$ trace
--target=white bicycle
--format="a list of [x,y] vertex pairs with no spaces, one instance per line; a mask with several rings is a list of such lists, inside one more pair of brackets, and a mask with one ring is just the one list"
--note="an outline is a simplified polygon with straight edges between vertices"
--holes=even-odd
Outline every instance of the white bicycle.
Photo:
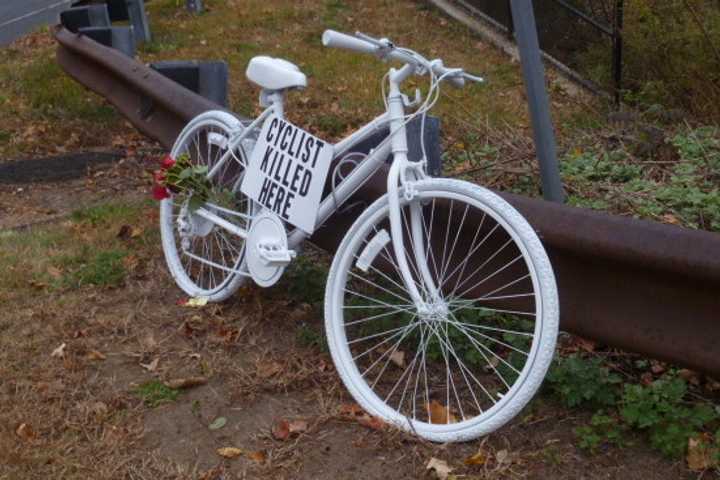
[[[261,56],[250,60],[246,76],[262,88],[260,102],[267,109],[253,122],[242,122],[224,111],[210,111],[196,117],[181,132],[170,154],[174,159],[184,155],[205,174],[212,193],[199,201],[189,189],[162,201],[160,213],[163,248],[169,269],[180,288],[191,296],[223,301],[249,277],[262,286],[272,286],[295,256],[296,249],[356,192],[391,157],[386,194],[370,205],[353,224],[336,251],[326,286],[325,319],[329,348],[336,367],[349,392],[366,411],[398,427],[433,441],[462,441],[490,433],[512,419],[536,393],[552,360],[558,328],[558,299],[553,271],[543,246],[527,221],[508,203],[488,190],[464,181],[428,177],[425,161],[409,161],[406,124],[417,116],[421,121],[438,99],[441,82],[448,81],[460,88],[467,81],[483,81],[457,68],[446,68],[440,59],[430,61],[414,51],[357,32],[355,37],[328,30],[321,39],[325,46],[352,50],[403,63],[400,68],[391,68],[383,80],[386,112],[333,146],[284,120],[284,101],[287,90],[306,87],[306,77],[289,61]],[[431,81],[424,100],[418,90],[413,101],[401,92],[401,84],[412,75],[427,75]],[[368,154],[353,152],[354,147],[385,127],[390,135]]]

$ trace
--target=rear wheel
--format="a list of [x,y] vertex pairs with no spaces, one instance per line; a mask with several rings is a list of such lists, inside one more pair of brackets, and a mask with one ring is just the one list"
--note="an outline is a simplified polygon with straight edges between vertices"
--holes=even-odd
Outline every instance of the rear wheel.
[[[236,291],[246,276],[237,272],[245,271],[245,241],[195,213],[191,205],[192,193],[175,194],[160,203],[160,223],[163,248],[168,267],[178,286],[187,294],[194,297],[206,297],[210,301],[222,301]],[[173,159],[186,154],[193,165],[207,166],[209,172],[228,151],[228,142],[232,134],[242,130],[244,125],[232,115],[221,111],[209,111],[193,119],[183,130],[176,141],[171,152]],[[219,169],[211,180],[210,201],[202,206],[206,210],[239,227],[247,230],[255,208],[253,202],[243,194],[239,190],[255,139],[250,137],[232,152],[232,156]]]
[[[418,309],[403,282],[390,238],[388,199],[383,196],[361,215],[344,238],[333,261],[327,284],[325,306],[326,326],[332,358],[348,390],[369,413],[432,441],[462,441],[492,432],[514,417],[536,392],[552,360],[558,328],[558,301],[554,277],[547,255],[532,228],[519,213],[497,195],[467,182],[443,179],[430,179],[415,183],[417,194],[408,202],[401,193],[401,213],[407,262],[425,304]],[[411,239],[411,232],[421,232],[422,241],[414,244]],[[428,285],[428,277],[437,288]]]

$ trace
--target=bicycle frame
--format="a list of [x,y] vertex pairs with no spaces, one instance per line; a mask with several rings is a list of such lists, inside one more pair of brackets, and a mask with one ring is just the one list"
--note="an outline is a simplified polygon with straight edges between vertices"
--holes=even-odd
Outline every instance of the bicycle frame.
[[[333,194],[326,197],[320,204],[315,225],[321,225],[344,203],[381,167],[388,155],[393,154],[393,160],[387,179],[392,244],[405,285],[421,314],[428,310],[426,302],[418,289],[406,259],[400,208],[399,187],[404,186],[404,195],[409,201],[414,195],[413,182],[406,177],[410,171],[417,180],[425,176],[422,164],[408,161],[407,137],[404,99],[400,89],[400,84],[415,72],[415,66],[408,64],[397,70],[392,68],[389,75],[390,87],[388,95],[388,110],[344,139],[334,145],[333,161],[340,159],[356,145],[368,138],[381,128],[390,126],[390,142],[384,141],[367,155],[335,188]],[[252,131],[261,127],[272,114],[284,118],[284,92],[263,92],[263,97],[269,105],[263,113],[229,140],[227,151],[208,174],[209,179],[233,156],[233,152]],[[416,263],[431,302],[437,301],[439,295],[426,261],[420,260],[426,257],[420,206],[414,203],[410,208],[412,239]],[[236,235],[246,238],[248,233],[204,208],[200,208],[195,213]],[[297,228],[288,235],[288,247],[296,249],[309,235]]]

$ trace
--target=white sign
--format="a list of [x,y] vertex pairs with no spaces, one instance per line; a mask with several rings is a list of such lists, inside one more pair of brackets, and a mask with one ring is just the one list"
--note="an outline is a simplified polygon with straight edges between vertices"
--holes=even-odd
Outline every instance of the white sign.
[[265,121],[252,155],[241,188],[242,192],[293,225],[310,234],[314,232],[317,214],[328,171],[333,157],[333,146],[285,120],[272,115]]

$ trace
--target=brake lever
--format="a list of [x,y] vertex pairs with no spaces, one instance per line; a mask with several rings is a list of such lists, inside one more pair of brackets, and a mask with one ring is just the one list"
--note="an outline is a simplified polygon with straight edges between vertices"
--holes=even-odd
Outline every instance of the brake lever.
[[477,83],[484,83],[485,79],[482,77],[477,76],[469,74],[465,72],[464,71],[463,76],[463,77],[469,80],[473,81]]

